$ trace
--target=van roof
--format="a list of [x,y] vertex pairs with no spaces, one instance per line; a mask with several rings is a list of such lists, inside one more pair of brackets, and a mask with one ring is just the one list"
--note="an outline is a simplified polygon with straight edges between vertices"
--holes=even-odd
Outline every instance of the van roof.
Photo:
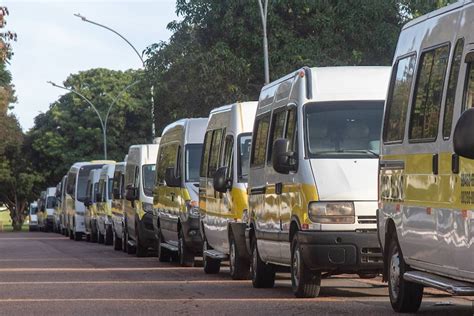
[[208,118],[184,118],[186,119],[181,119],[172,123],[165,127],[162,133],[162,137],[167,133],[173,129],[184,129],[185,133],[184,138],[184,144],[197,143],[203,143],[204,139],[204,134],[207,126]]
[[[246,132],[251,132],[253,128],[253,124],[257,107],[258,101],[249,101],[247,102],[238,102],[231,104],[215,108],[210,112],[207,128],[208,130],[218,127],[226,126],[228,130],[231,130],[239,133]],[[213,118],[214,115],[217,115],[221,118],[217,119]],[[237,117],[231,121],[230,121],[233,114]]]
[[138,165],[156,163],[156,159],[158,151],[159,145],[157,144],[139,144],[130,146],[128,154],[126,157],[127,158],[126,163]]
[[404,30],[420,23],[427,20],[432,18],[446,13],[459,8],[468,4],[470,4],[474,2],[474,0],[461,0],[441,8],[433,11],[421,16],[414,19],[408,22],[403,26],[402,30]]

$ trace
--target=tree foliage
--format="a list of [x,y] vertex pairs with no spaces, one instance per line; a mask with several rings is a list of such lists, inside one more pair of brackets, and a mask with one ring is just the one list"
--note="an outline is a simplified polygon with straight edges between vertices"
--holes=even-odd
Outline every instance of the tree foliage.
[[[172,22],[167,26],[173,33],[169,41],[153,44],[146,49],[149,80],[155,84],[155,114],[157,127],[161,129],[167,124],[178,118],[189,116],[206,116],[213,107],[232,102],[256,99],[264,81],[262,43],[262,26],[257,0],[224,1],[210,0],[177,0],[176,11],[182,20]],[[367,65],[390,65],[401,26],[409,19],[447,4],[447,0],[426,1],[404,0],[367,1],[345,0],[324,1],[290,0],[269,0],[268,33],[271,79],[276,79],[302,66]]]

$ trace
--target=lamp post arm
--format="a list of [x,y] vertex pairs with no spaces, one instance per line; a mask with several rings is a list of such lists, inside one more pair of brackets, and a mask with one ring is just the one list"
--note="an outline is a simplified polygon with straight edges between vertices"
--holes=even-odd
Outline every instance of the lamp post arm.
[[134,51],[139,58],[142,63],[143,67],[145,67],[145,63],[142,56],[138,51],[133,45],[130,41],[128,41],[125,37],[115,30],[109,27],[96,22],[90,20],[83,16],[79,14],[75,14],[73,15],[80,18],[84,21],[95,25],[106,29],[114,33],[125,41]]
[[128,89],[137,84],[141,81],[139,80],[136,81],[126,86],[113,100],[107,111],[104,122],[105,128],[107,128],[107,124],[110,113],[112,108],[115,104]]

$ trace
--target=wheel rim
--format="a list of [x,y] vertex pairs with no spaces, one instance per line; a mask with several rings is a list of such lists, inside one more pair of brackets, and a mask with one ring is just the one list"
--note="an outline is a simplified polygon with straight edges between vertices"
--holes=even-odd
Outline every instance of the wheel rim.
[[235,244],[232,240],[231,242],[230,247],[230,271],[231,275],[234,274],[235,268],[236,255],[235,250]]
[[390,285],[389,283],[390,292],[395,301],[396,300],[397,300],[399,292],[400,282],[400,258],[399,254],[398,249],[395,249],[395,251],[392,255],[390,261],[389,274],[390,272]]
[[299,286],[300,266],[300,260],[301,260],[300,256],[299,249],[295,249],[292,262],[292,275],[294,286],[297,287]]

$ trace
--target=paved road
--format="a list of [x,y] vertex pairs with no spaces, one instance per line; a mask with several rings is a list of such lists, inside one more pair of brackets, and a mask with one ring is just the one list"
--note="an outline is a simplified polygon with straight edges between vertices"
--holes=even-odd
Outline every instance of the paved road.
[[[55,233],[0,233],[0,315],[26,315],[34,313],[38,315],[117,315],[121,314],[136,315],[156,314],[163,315],[171,314],[230,315],[242,314],[253,315],[335,314],[392,314],[387,295],[387,287],[377,279],[362,280],[345,276],[323,280],[320,298],[312,299],[294,299],[287,274],[279,275],[274,289],[253,289],[250,281],[231,281],[226,268],[218,275],[205,275],[201,268],[183,268],[176,265],[159,263],[156,258],[136,258],[114,250],[109,246],[73,241]],[[455,298],[440,292],[428,290],[419,314],[426,315],[451,313],[455,315],[473,315],[472,298]]]

